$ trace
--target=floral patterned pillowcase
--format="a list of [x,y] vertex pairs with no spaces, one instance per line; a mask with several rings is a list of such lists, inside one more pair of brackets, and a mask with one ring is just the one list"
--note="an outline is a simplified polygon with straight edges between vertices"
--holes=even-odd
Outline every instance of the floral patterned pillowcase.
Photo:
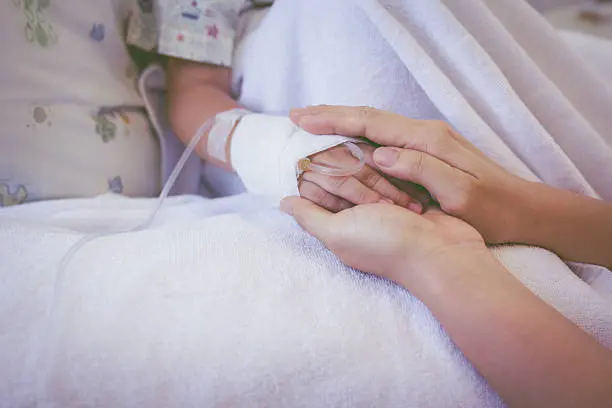
[[127,0],[7,0],[0,3],[0,30],[3,40],[3,62],[0,66],[0,121],[0,207],[44,199],[96,196],[110,191],[135,196],[153,196],[159,192],[159,142],[152,133],[135,85],[137,72],[127,52],[122,31],[127,17]]

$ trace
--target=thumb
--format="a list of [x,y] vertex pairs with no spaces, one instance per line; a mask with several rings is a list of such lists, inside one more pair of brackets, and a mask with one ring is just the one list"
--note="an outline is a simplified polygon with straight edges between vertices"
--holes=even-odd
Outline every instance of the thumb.
[[425,187],[438,202],[445,204],[446,200],[464,192],[460,190],[467,180],[472,176],[427,153],[415,150],[390,147],[381,147],[374,152],[373,159],[377,166],[383,173],[401,180],[412,182]]
[[322,208],[310,201],[299,197],[287,197],[281,201],[280,207],[282,211],[294,217],[299,225],[312,235],[320,239],[325,240],[333,214]]

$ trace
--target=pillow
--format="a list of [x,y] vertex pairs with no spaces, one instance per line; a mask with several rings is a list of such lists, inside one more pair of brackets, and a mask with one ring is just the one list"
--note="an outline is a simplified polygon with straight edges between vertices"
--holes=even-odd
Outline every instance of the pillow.
[[137,72],[124,43],[122,30],[129,4],[120,0],[10,0],[0,2],[0,27],[3,43],[3,62],[0,66],[0,84],[3,90],[0,96],[0,207],[35,200],[98,195],[109,191],[134,196],[152,196],[158,193],[160,185],[158,140],[151,130],[136,85]]

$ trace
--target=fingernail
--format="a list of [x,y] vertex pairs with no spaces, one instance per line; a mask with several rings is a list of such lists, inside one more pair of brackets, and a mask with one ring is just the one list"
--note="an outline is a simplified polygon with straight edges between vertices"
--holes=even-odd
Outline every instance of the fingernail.
[[383,167],[390,167],[394,165],[397,161],[399,156],[399,151],[395,148],[387,147],[383,147],[375,150],[374,155],[373,153],[373,158],[376,164]]
[[293,207],[289,199],[283,199],[280,203],[280,207],[281,211],[289,215],[293,216]]
[[421,204],[417,202],[410,202],[412,203],[408,204],[408,209],[416,213],[421,214],[423,210],[423,208]]
[[381,198],[378,202],[378,203],[383,204],[387,204],[394,205],[395,203],[391,200],[387,198]]

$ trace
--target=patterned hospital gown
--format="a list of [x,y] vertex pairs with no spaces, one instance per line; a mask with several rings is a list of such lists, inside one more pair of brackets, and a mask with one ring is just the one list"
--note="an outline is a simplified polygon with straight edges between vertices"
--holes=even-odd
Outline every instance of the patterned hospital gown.
[[124,44],[126,19],[130,16],[131,0],[0,0],[0,31],[2,35],[2,62],[0,66],[0,175],[0,208],[34,201],[95,196],[111,192],[131,196],[146,197],[159,195],[161,181],[159,141],[152,131],[136,84],[138,71]]
[[240,14],[252,8],[270,6],[273,1],[236,0],[133,0],[133,8],[130,19],[126,41],[131,44],[149,51],[155,50],[161,54],[193,61],[201,62],[230,67],[232,63],[232,58]]

